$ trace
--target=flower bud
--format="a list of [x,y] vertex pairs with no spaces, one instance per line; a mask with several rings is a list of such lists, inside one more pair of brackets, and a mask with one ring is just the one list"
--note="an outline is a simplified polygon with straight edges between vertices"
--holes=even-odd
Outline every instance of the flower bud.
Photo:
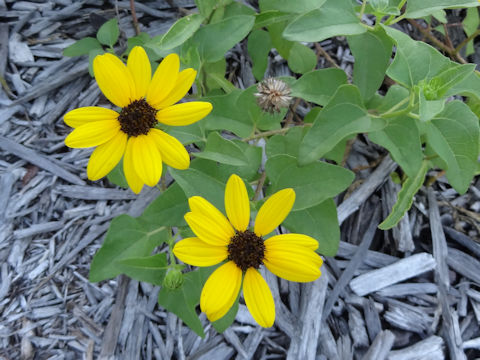
[[183,275],[181,271],[181,270],[175,267],[170,267],[163,281],[163,286],[171,290],[174,290],[178,288],[183,285],[184,279]]

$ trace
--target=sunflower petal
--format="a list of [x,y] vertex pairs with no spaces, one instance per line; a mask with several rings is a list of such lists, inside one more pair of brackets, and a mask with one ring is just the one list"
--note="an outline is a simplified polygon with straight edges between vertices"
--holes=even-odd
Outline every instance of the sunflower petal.
[[177,54],[172,53],[164,58],[155,71],[146,95],[147,102],[154,108],[159,109],[158,105],[163,99],[167,97],[174,87],[176,83],[178,76],[180,64],[179,58]]
[[154,141],[149,135],[140,135],[129,140],[132,142],[133,152],[135,158],[133,163],[135,171],[145,184],[152,187],[156,185],[159,181],[162,173],[162,159]]
[[127,141],[127,135],[120,130],[114,137],[105,143],[98,146],[91,155],[87,168],[87,175],[89,179],[95,181],[107,175],[119,162],[124,154]]
[[223,317],[233,305],[239,293],[242,280],[242,273],[241,269],[237,267],[233,261],[229,261],[214,271],[207,280],[201,292],[200,303],[201,310],[206,313],[207,317],[210,321],[215,321]]
[[95,78],[102,93],[114,104],[122,108],[130,104],[134,100],[135,94],[135,85],[131,73],[119,58],[111,54],[105,54],[96,56],[93,61],[93,69]]
[[151,65],[147,55],[144,49],[139,46],[135,46],[131,51],[128,57],[127,63],[127,67],[131,74],[134,81],[135,85],[134,99],[136,100],[145,97],[152,77],[151,70]]
[[235,232],[232,226],[223,213],[218,210],[215,206],[201,196],[193,196],[188,199],[189,206],[192,212],[196,213],[209,218],[213,220],[221,230],[222,236],[230,237],[234,236]]
[[216,246],[227,246],[229,243],[231,238],[234,234],[233,230],[230,225],[231,230],[224,226],[224,224],[218,222],[213,218],[209,216],[206,216],[198,212],[189,212],[183,216],[191,229],[195,234],[198,237],[203,241],[211,245]]
[[99,107],[92,106],[90,107],[83,107],[75,109],[70,111],[64,115],[64,122],[69,126],[75,128],[88,123],[97,121],[110,120],[116,120],[119,115],[116,111],[110,109]]
[[160,101],[157,105],[157,109],[162,109],[172,105],[176,103],[185,96],[188,92],[192,85],[195,80],[197,72],[193,68],[189,68],[182,71],[178,74],[178,77],[174,87],[167,97]]
[[258,213],[255,220],[254,232],[259,236],[267,235],[280,225],[285,219],[293,206],[295,199],[295,193],[293,189],[289,188],[278,191],[274,194],[263,204]]
[[65,143],[68,147],[75,148],[85,148],[97,146],[108,141],[116,135],[120,130],[120,123],[116,120],[104,120],[85,124],[74,129],[65,139]]
[[249,268],[245,274],[243,285],[243,292],[246,305],[256,322],[263,327],[270,327],[273,325],[275,318],[275,306],[273,297],[268,285],[266,282],[257,270],[253,268]]
[[220,263],[228,257],[227,246],[213,246],[202,241],[198,238],[192,237],[181,240],[175,244],[173,251],[176,257],[185,263],[195,266],[211,266]]
[[311,237],[306,235],[293,233],[288,233],[290,234],[285,234],[273,236],[265,240],[265,244],[273,244],[277,243],[282,244],[285,246],[291,245],[302,246],[314,251],[318,248],[318,241]]
[[280,277],[290,281],[303,282],[315,281],[321,274],[320,268],[323,262],[320,256],[312,250],[305,247],[288,244],[282,244],[278,242],[270,243],[265,242],[266,249],[265,252],[264,264],[271,272]]
[[192,124],[198,121],[206,116],[210,113],[212,109],[212,105],[207,102],[203,102],[193,101],[195,102],[190,102],[173,105],[161,110],[157,112],[156,119],[160,122],[166,125],[175,126],[184,126]]
[[126,179],[128,184],[132,191],[136,194],[140,193],[144,184],[144,183],[141,179],[137,174],[134,168],[134,157],[132,139],[134,138],[130,138],[127,142],[123,162],[123,168]]
[[177,139],[170,135],[160,130],[156,129],[151,129],[149,134],[155,142],[160,153],[162,158],[163,162],[172,167],[178,169],[183,170],[188,168],[190,164],[190,156],[185,148]]
[[225,192],[225,208],[228,218],[237,231],[245,231],[249,225],[250,215],[250,205],[247,191],[243,181],[238,175],[232,174],[227,182]]

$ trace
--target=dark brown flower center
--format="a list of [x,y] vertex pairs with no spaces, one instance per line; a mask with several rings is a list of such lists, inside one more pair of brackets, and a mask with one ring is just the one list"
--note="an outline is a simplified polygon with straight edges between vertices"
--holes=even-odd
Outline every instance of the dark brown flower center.
[[257,269],[263,264],[265,249],[264,240],[251,231],[247,230],[244,232],[238,231],[231,239],[227,249],[229,254],[228,259],[235,262],[235,263],[242,271],[246,271],[250,267]]
[[137,136],[142,134],[147,135],[150,129],[154,127],[157,123],[156,117],[155,117],[157,110],[150,106],[144,99],[134,101],[122,109],[118,118],[123,132],[130,136]]

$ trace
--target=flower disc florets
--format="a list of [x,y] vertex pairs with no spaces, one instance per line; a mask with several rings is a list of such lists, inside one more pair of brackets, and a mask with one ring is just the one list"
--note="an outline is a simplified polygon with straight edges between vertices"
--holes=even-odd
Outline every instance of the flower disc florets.
[[122,109],[118,118],[123,132],[130,136],[147,135],[151,128],[152,128],[158,123],[155,117],[157,110],[150,106],[145,99],[140,99],[135,101],[134,101]]
[[244,231],[237,231],[234,237],[232,237],[228,247],[228,252],[229,254],[228,259],[233,261],[238,267],[244,271],[251,267],[257,269],[263,264],[264,255],[265,251],[265,247],[263,239],[255,234],[254,232],[248,230]]

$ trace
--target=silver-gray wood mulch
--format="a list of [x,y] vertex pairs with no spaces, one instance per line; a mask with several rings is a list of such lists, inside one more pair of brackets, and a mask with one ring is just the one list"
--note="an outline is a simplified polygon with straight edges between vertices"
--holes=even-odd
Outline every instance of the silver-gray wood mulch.
[[[321,279],[309,284],[290,283],[265,274],[275,297],[277,313],[276,324],[270,329],[258,328],[243,304],[232,327],[219,335],[201,314],[207,336],[202,340],[172,314],[156,305],[159,288],[120,276],[110,281],[91,283],[87,279],[91,258],[99,248],[112,218],[125,212],[137,217],[159,192],[155,189],[146,189],[138,197],[105,181],[91,182],[86,179],[85,168],[92,149],[67,149],[62,141],[70,129],[63,123],[62,114],[79,106],[109,105],[88,73],[86,57],[64,58],[61,51],[76,40],[94,34],[103,20],[118,17],[122,34],[118,48],[125,49],[126,38],[134,35],[129,1],[62,0],[44,1],[22,1],[0,0],[0,75],[3,83],[0,95],[0,359],[274,359],[466,359],[480,356],[480,246],[477,242],[480,238],[480,179],[476,178],[465,195],[460,196],[451,189],[442,177],[429,189],[422,188],[408,214],[393,231],[383,232],[376,227],[389,211],[400,188],[389,177],[396,166],[384,151],[360,135],[353,145],[346,166],[356,172],[356,181],[347,192],[337,199],[342,241],[337,257],[326,259]],[[141,30],[152,36],[164,33],[179,17],[196,9],[193,0],[153,1],[135,3]],[[246,47],[243,42],[227,53],[228,75],[238,87],[245,88],[255,83]],[[354,60],[343,38],[321,42],[322,48],[351,76]],[[291,75],[284,60],[273,50],[269,54],[269,76]],[[303,117],[309,109],[307,104],[301,102],[296,112]],[[333,66],[324,57],[319,56],[318,68]],[[414,29],[403,27],[415,36]]]

